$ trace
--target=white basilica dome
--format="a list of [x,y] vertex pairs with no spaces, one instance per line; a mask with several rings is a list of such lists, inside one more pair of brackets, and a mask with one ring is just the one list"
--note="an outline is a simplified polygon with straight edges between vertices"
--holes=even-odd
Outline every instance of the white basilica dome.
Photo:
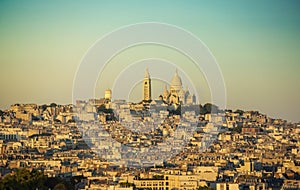
[[177,69],[176,70],[176,71],[172,79],[170,86],[176,90],[177,91],[179,91],[180,90],[182,86],[182,82],[180,77],[179,77]]

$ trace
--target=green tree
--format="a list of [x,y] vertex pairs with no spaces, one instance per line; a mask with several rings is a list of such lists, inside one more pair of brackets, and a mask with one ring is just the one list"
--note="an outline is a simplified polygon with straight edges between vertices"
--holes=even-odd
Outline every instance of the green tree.
[[218,107],[217,106],[210,103],[206,103],[204,106],[200,105],[200,114],[204,115],[210,113],[218,113],[220,111]]
[[[64,179],[56,177],[54,178],[49,178],[41,171],[33,169],[34,170],[30,171],[24,168],[20,169],[18,169],[14,172],[5,176],[0,182],[0,189],[7,190],[35,190],[37,189],[42,190],[46,190],[55,188],[57,186],[56,190],[60,189],[65,190],[64,189],[74,189],[71,185],[64,180]],[[63,189],[63,186],[66,187]]]
[[41,111],[45,111],[46,110],[48,106],[45,104],[44,104],[39,107],[43,110]]
[[58,105],[56,103],[52,103],[51,102],[50,107],[56,107]]
[[53,189],[54,190],[68,190],[66,186],[64,185],[66,184],[60,183],[56,185]]
[[233,113],[238,113],[239,115],[243,115],[244,111],[239,109],[238,109]]
[[103,105],[101,105],[97,108],[97,112],[99,113],[103,113],[112,114],[113,112],[113,110],[109,108],[110,109],[106,109],[105,105],[101,104]]
[[234,132],[241,133],[242,131],[242,125],[238,125],[238,126],[233,128],[232,131]]
[[44,185],[44,184],[46,180],[46,176],[41,172],[37,170],[33,170],[30,172],[29,170],[25,169],[17,169],[15,173],[5,176],[3,180],[0,183],[0,189],[9,189],[20,190],[43,189],[47,189]]

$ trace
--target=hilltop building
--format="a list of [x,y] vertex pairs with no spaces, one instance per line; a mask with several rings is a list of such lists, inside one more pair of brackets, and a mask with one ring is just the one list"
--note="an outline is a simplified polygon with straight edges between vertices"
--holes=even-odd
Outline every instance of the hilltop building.
[[[169,91],[166,84],[164,88],[163,94],[159,96],[159,99],[169,104],[194,104],[196,103],[196,99],[195,95],[190,93],[188,89],[184,90],[181,78],[178,73],[177,68],[170,84],[170,88]],[[151,78],[148,69],[146,69],[145,72],[143,83],[143,101],[151,101]]]
[[194,104],[196,103],[196,99],[195,95],[190,93],[187,87],[184,91],[181,78],[178,73],[177,68],[171,82],[169,92],[168,90],[166,85],[165,85],[163,93],[160,97],[161,99],[170,104]]
[[143,100],[146,101],[151,101],[151,80],[150,75],[148,69],[146,69],[144,78],[143,83]]

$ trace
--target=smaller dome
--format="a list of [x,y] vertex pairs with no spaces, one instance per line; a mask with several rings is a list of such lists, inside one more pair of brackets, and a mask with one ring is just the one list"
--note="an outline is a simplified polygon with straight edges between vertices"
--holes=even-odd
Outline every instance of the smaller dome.
[[179,96],[180,96],[184,97],[185,95],[185,93],[182,87],[179,92]]
[[185,94],[186,96],[190,95],[189,89],[187,85],[186,87]]

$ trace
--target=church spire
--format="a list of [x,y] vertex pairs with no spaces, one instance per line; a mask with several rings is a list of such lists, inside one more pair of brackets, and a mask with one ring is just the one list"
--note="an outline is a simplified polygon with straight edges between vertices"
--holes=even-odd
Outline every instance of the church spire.
[[144,78],[150,78],[150,76],[148,68],[146,68]]
[[145,74],[143,82],[143,100],[146,101],[150,101],[151,99],[151,80],[150,75],[148,69],[148,67],[145,71]]

